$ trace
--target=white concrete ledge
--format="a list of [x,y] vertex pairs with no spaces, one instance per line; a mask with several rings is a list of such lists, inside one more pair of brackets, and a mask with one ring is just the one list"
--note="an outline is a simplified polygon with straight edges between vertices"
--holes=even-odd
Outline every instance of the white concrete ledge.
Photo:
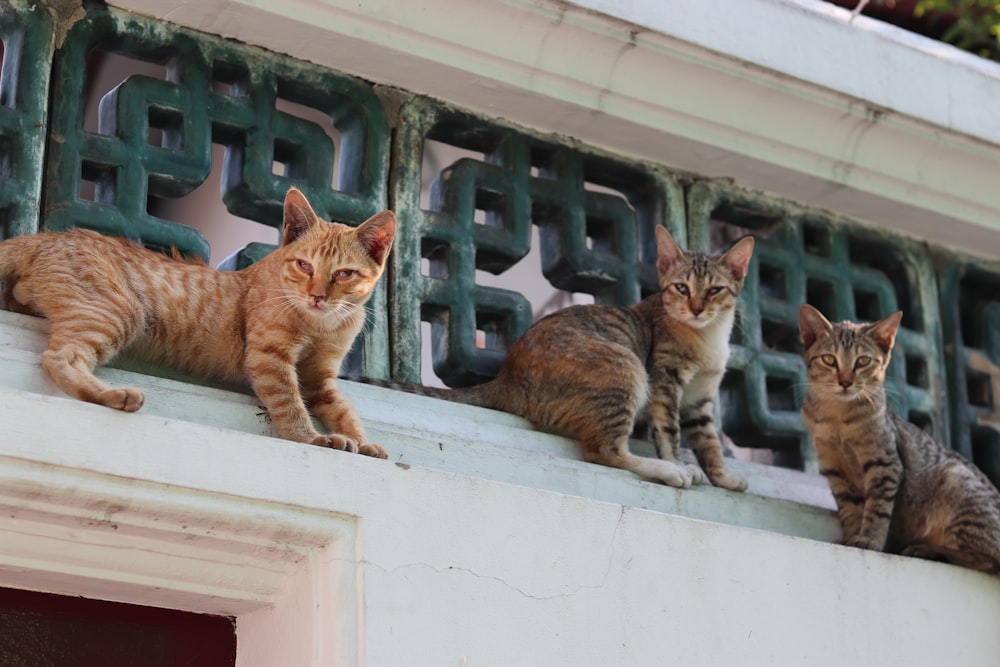
[[[344,381],[343,388],[361,414],[370,438],[389,448],[391,460],[402,466],[418,466],[711,521],[830,541],[840,536],[829,488],[820,476],[739,461],[729,463],[749,478],[750,489],[743,495],[708,486],[679,490],[642,480],[631,473],[584,462],[575,442],[536,431],[519,418],[503,413]],[[142,412],[126,415],[103,409],[96,413],[120,425],[120,433],[95,432],[78,434],[79,450],[87,456],[72,465],[81,465],[106,448],[107,440],[128,436],[131,421],[162,423],[164,419],[265,436],[271,432],[263,410],[251,395],[113,368],[98,369],[98,374],[111,384],[136,386],[148,394]],[[10,419],[24,420],[24,431],[34,419],[46,420],[45,413],[94,408],[69,399],[52,398],[43,403],[27,399],[34,395],[63,396],[39,367],[38,355],[44,348],[47,323],[41,319],[0,311],[0,388],[29,393],[5,395],[8,402],[27,404]],[[652,456],[651,446],[635,441],[634,447]]]

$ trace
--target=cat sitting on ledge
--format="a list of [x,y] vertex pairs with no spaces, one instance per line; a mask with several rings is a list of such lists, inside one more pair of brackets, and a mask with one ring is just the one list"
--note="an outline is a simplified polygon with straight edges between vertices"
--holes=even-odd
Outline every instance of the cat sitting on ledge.
[[813,440],[821,472],[829,482],[837,507],[846,546],[944,561],[1000,576],[1000,493],[990,480],[973,464],[891,410],[886,401],[885,377],[902,314],[898,312],[872,324],[830,323],[817,309],[807,304],[800,308],[800,332],[810,386],[800,412]]
[[[578,439],[588,461],[624,469],[668,485],[685,488],[708,479],[716,486],[743,492],[748,484],[742,476],[726,469],[713,417],[715,396],[726,368],[735,309],[755,244],[751,237],[743,238],[721,256],[681,250],[664,226],[656,227],[660,291],[631,306],[587,305],[565,308],[538,321],[511,347],[495,379],[473,387],[445,390],[399,382],[361,379],[368,383],[509,412],[525,418],[540,430]],[[652,430],[658,458],[636,456],[627,444],[637,418],[645,414]],[[681,433],[693,449],[700,465],[686,464],[680,458]]]

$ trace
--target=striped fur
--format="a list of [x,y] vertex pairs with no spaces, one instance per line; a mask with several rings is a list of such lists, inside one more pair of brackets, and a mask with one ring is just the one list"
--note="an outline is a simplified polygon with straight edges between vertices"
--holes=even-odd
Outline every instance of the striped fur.
[[805,304],[800,310],[800,329],[810,385],[802,409],[802,417],[812,437],[822,474],[827,478],[836,502],[846,545],[944,561],[1000,575],[1000,492],[980,470],[956,452],[952,451],[888,409],[884,381],[901,316],[898,312],[874,324],[829,323],[817,309]]
[[[475,387],[445,390],[391,382],[378,384],[509,412],[525,417],[537,428],[579,439],[588,461],[629,470],[637,474],[678,488],[705,481],[703,471],[715,485],[741,491],[747,487],[744,478],[725,469],[722,448],[713,421],[714,401],[730,350],[728,344],[736,304],[752,254],[753,240],[746,237],[721,257],[681,251],[664,227],[657,227],[658,267],[661,291],[630,307],[591,305],[567,308],[538,321],[511,347],[495,379]],[[659,459],[636,456],[629,451],[628,439],[643,410],[651,427]],[[701,467],[683,464],[678,456],[681,434],[694,450]]]
[[[78,399],[128,411],[138,411],[145,398],[137,388],[111,388],[94,376],[92,370],[124,351],[140,359],[222,381],[248,381],[267,410],[277,435],[283,438],[386,458],[384,448],[367,442],[360,421],[335,384],[340,365],[365,321],[365,304],[382,272],[396,228],[392,211],[378,214],[357,228],[320,221],[301,192],[292,188],[285,198],[282,247],[243,271],[225,272],[151,251],[127,241],[83,230],[22,236],[0,243],[1,298],[5,309],[45,316],[51,323],[47,349],[41,356],[42,365],[60,389]],[[315,430],[306,405],[330,433],[322,435]]]

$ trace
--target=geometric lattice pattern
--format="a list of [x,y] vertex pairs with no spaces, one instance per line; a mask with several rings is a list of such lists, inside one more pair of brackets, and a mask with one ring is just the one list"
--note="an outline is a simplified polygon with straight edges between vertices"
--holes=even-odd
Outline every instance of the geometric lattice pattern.
[[[431,322],[435,373],[453,387],[479,382],[495,375],[506,349],[532,322],[531,306],[521,294],[476,283],[476,270],[500,274],[524,258],[530,249],[532,224],[538,226],[543,276],[560,290],[593,294],[597,302],[634,303],[642,294],[656,290],[654,225],[664,221],[667,203],[681,211],[680,191],[659,192],[649,171],[541,140],[495,122],[464,115],[422,99],[408,103],[401,116],[394,206],[405,221],[394,255],[393,329],[397,340],[419,342],[419,321]],[[458,158],[432,177],[429,205],[420,206],[422,153],[426,141],[434,141],[477,156]],[[393,361],[395,377],[420,379],[419,347],[396,347]],[[669,220],[673,231],[680,232],[680,216]]]
[[996,485],[1000,485],[1000,265],[951,255],[940,257],[939,265],[945,267],[940,276],[942,326],[944,331],[944,347],[948,361],[948,395],[952,418],[952,447],[974,460]]
[[[479,382],[494,375],[508,347],[536,316],[523,293],[483,283],[483,273],[504,277],[537,253],[540,279],[559,290],[592,295],[595,302],[629,304],[656,290],[654,226],[663,224],[684,247],[718,251],[749,232],[758,239],[739,309],[720,405],[723,427],[736,444],[773,451],[775,463],[815,471],[813,454],[797,411],[806,387],[796,325],[799,305],[809,301],[832,319],[876,320],[900,308],[904,314],[890,373],[890,400],[896,411],[976,461],[995,482],[1000,482],[1000,265],[929,250],[921,243],[745,189],[644,163],[635,163],[414,96],[398,95],[389,114],[371,85],[314,65],[102,6],[86,6],[85,16],[67,22],[20,0],[0,4],[3,59],[0,69],[0,237],[35,232],[42,220],[52,230],[80,226],[137,239],[148,245],[208,257],[207,241],[195,228],[158,216],[157,201],[185,196],[204,182],[222,150],[221,200],[235,215],[279,228],[283,196],[291,184],[300,187],[323,217],[356,224],[391,204],[399,221],[389,272],[369,306],[369,324],[348,371],[412,381],[421,378],[422,323],[429,323],[434,373],[452,387]],[[103,57],[125,58],[154,68],[159,74],[138,72],[100,91],[96,126],[86,126],[87,97]],[[270,245],[246,247],[235,261],[242,267],[270,251]],[[447,147],[449,159],[429,169],[424,159],[431,145]],[[54,50],[56,23],[71,27]]]
[[47,56],[52,50],[52,28],[45,11],[34,11],[22,1],[0,3],[0,35],[3,45],[0,73],[0,239],[36,231],[39,227],[38,204],[42,179],[41,167],[46,135],[46,110],[49,86],[49,60]]
[[[164,248],[175,246],[186,253],[208,257],[207,243],[196,229],[152,215],[149,205],[158,198],[180,198],[202,184],[211,170],[213,142],[226,147],[221,195],[231,213],[279,228],[283,196],[291,184],[302,188],[320,215],[355,224],[385,207],[385,182],[388,164],[388,125],[382,107],[370,86],[290,59],[182,29],[167,29],[153,21],[112,9],[90,8],[86,19],[74,24],[54,62],[54,77],[60,88],[53,105],[47,225],[55,230],[84,225],[104,232],[141,238],[148,245]],[[84,129],[86,84],[95,79],[87,64],[112,54],[163,67],[164,78],[136,75],[122,81],[101,99],[97,132]],[[325,113],[342,134],[339,180],[334,183],[335,144],[317,123],[280,111],[278,98]],[[81,197],[83,181],[93,183],[93,198]]]

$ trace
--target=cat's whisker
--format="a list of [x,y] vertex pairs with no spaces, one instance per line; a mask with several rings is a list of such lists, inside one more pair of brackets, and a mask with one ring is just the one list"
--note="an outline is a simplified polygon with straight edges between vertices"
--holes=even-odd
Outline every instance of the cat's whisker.
[[285,295],[283,296],[272,297],[262,301],[261,304],[277,304],[277,309],[275,314],[279,316],[284,316],[295,309],[297,305],[297,298],[292,295]]
[[900,388],[894,384],[887,384],[883,385],[885,392],[888,396],[897,397],[901,397],[905,395],[905,389]]
[[277,296],[273,296],[262,300],[258,303],[262,304],[266,304],[271,303],[277,301],[294,301],[298,299],[298,296],[295,294],[282,294]]
[[[259,302],[262,306],[276,302],[287,302],[293,304],[297,301],[298,296],[295,292],[288,290],[280,290],[281,294],[267,298]],[[278,290],[269,290],[272,291],[280,291]]]
[[366,316],[361,330],[361,334],[368,335],[374,330],[375,324],[374,318],[367,316],[374,312],[372,308],[366,304],[365,306]]
[[795,393],[795,390],[802,390],[803,392],[808,389],[809,385],[808,381],[801,381],[793,382],[787,385],[787,388]]
[[[361,304],[358,304],[344,300],[337,300],[339,301],[327,302],[325,316],[333,320],[333,326],[339,326],[356,317],[360,308]],[[364,321],[367,322],[367,317]]]
[[297,297],[293,295],[280,295],[282,296],[277,296],[266,299],[260,302],[261,305],[267,305],[277,303],[282,305],[287,304],[293,304],[297,301]]
[[365,323],[362,330],[366,334],[370,334],[374,328],[375,324],[374,318],[369,316],[374,315],[374,309],[371,305],[366,303],[364,306],[366,312]]

